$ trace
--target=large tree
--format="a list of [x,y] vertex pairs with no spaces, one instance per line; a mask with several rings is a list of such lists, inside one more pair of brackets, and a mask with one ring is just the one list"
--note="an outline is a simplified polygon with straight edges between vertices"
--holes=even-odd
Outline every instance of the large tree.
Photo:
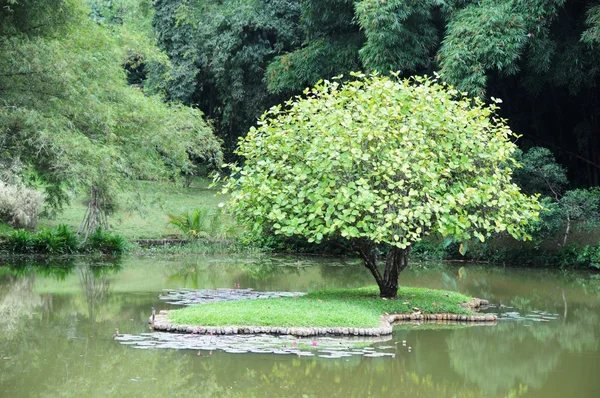
[[213,119],[216,131],[224,140],[226,149],[232,150],[238,137],[246,133],[248,129],[266,109],[282,100],[279,96],[268,92],[264,80],[266,66],[277,54],[291,50],[301,44],[298,23],[300,9],[298,0],[209,0],[201,1],[179,0],[159,0],[154,2],[155,12],[153,22],[160,46],[170,57],[173,67],[167,71],[164,86],[168,98],[199,107],[209,118]]
[[220,144],[198,110],[176,104],[166,105],[159,96],[148,96],[139,88],[127,84],[125,67],[137,56],[160,60],[161,56],[148,40],[120,25],[114,26],[92,21],[87,0],[44,1],[12,0],[0,8],[0,165],[18,177],[44,191],[50,208],[59,210],[73,192],[82,191],[89,194],[88,214],[82,225],[85,234],[99,226],[108,227],[104,213],[113,206],[116,194],[128,188],[131,181],[139,178],[158,179],[173,179],[188,166],[190,153],[217,164],[221,159]]
[[[463,96],[455,90],[436,81],[418,77],[411,80],[355,75],[356,79],[342,85],[338,82],[324,82],[284,105],[271,108],[241,142],[237,153],[244,159],[244,166],[232,166],[232,175],[224,189],[232,192],[231,205],[240,222],[258,233],[268,233],[305,237],[310,243],[336,238],[350,250],[358,252],[379,286],[382,297],[396,297],[399,274],[407,265],[411,245],[429,235],[451,236],[464,241],[475,238],[484,241],[491,233],[506,232],[517,238],[528,238],[525,228],[529,220],[536,218],[540,209],[537,198],[524,195],[512,181],[514,137],[504,120],[495,115],[496,105],[486,106],[479,100]],[[377,259],[380,251],[386,254],[384,269],[378,266]]]

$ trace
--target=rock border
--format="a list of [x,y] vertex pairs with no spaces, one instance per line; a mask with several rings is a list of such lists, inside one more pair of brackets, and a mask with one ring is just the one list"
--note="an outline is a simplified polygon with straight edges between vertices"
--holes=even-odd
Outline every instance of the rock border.
[[[267,334],[301,336],[299,337],[332,335],[343,336],[379,336],[393,334],[393,322],[414,321],[450,324],[474,322],[479,323],[493,323],[497,322],[497,317],[491,314],[475,315],[468,315],[444,313],[436,314],[424,314],[417,312],[406,314],[387,314],[382,316],[379,327],[371,328],[339,327],[284,327],[262,326],[204,326],[169,323],[168,318],[169,311],[163,309],[153,318],[149,318],[150,327],[155,330],[177,333],[223,335],[244,334]],[[473,299],[482,302],[486,300]]]

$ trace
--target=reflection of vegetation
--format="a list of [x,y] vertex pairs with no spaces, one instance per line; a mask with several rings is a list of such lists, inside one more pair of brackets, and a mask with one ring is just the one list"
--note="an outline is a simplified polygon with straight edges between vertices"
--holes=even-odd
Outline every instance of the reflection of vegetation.
[[106,272],[93,272],[95,267],[85,266],[78,268],[78,273],[84,297],[87,305],[89,318],[95,323],[96,317],[96,311],[98,307],[102,302],[109,289],[109,281],[108,283]]
[[34,310],[43,304],[43,298],[34,292],[33,287],[35,279],[33,275],[23,276],[16,276],[10,275],[0,280],[0,334],[9,340],[14,338],[20,331],[21,320],[25,317],[30,317]]
[[240,283],[242,287],[253,287],[259,289],[269,289],[282,290],[290,289],[298,291],[297,285],[308,285],[302,289],[321,289],[333,287],[354,287],[361,286],[370,281],[368,272],[352,263],[347,263],[343,259],[335,258],[305,257],[266,257],[259,256],[243,258],[203,258],[198,259],[178,258],[176,263],[167,265],[168,282],[172,284],[176,283],[184,287],[197,288],[231,287],[235,283]]
[[[74,397],[103,395],[129,397],[139,396],[147,392],[149,396],[184,396],[193,377],[190,364],[191,357],[178,352],[156,352],[151,355],[139,352],[135,353],[109,339],[112,333],[112,322],[97,324],[92,328],[87,328],[86,322],[74,320],[69,314],[58,312],[51,323],[38,319],[29,321],[21,330],[22,335],[18,340],[10,341],[0,338],[0,351],[10,360],[4,361],[6,368],[0,373],[3,395],[9,396]],[[209,397],[217,387],[210,375],[206,375],[196,386],[204,389]],[[40,340],[37,334],[44,329],[44,339]]]
[[11,274],[17,276],[25,276],[33,274],[41,275],[47,277],[51,277],[56,280],[64,280],[68,275],[72,273],[75,266],[75,261],[73,257],[64,257],[66,258],[57,257],[53,258],[49,257],[27,256],[11,256],[6,262],[5,268],[8,269]]
[[446,379],[435,381],[431,373],[424,376],[408,370],[406,362],[401,359],[380,359],[353,357],[345,361],[332,361],[316,359],[292,359],[288,361],[276,361],[270,366],[261,367],[257,366],[249,367],[243,371],[232,362],[228,373],[218,369],[214,364],[212,371],[216,373],[219,385],[227,386],[232,384],[230,380],[241,380],[237,389],[229,391],[226,396],[260,397],[271,396],[334,397],[354,396],[359,397],[371,397],[390,396],[439,398],[452,397],[460,398],[481,397],[481,391],[467,388],[460,382]]
[[512,322],[503,322],[492,328],[467,329],[459,333],[452,333],[447,341],[452,368],[467,380],[475,384],[489,395],[495,395],[501,392],[505,393],[512,388],[520,383],[538,388],[544,384],[548,375],[557,366],[561,351],[547,349],[540,352],[537,345],[532,343],[529,329]]
[[6,261],[4,268],[12,275],[17,276],[25,276],[33,274],[45,277],[50,277],[55,280],[61,281],[73,273],[77,266],[85,266],[90,267],[91,272],[97,275],[108,273],[114,273],[120,271],[122,267],[122,258],[118,257],[101,257],[97,260],[90,259],[82,260],[76,257],[67,256],[63,257],[27,256],[10,256]]
[[451,365],[458,373],[490,395],[505,393],[521,384],[540,389],[546,383],[550,374],[558,365],[564,351],[571,352],[596,351],[598,347],[598,329],[600,325],[600,317],[594,308],[578,308],[566,324],[552,323],[540,323],[525,327],[519,322],[500,322],[497,326],[490,328],[467,329],[450,335],[447,340]]
[[[588,380],[587,386],[577,387],[580,376],[594,367],[599,345],[600,316],[598,309],[600,278],[579,274],[539,273],[526,270],[506,270],[468,265],[468,279],[457,279],[458,289],[480,297],[502,299],[503,303],[512,305],[520,301],[519,312],[534,308],[563,313],[562,288],[568,301],[568,319],[525,327],[515,323],[500,323],[496,326],[446,330],[409,327],[395,332],[395,345],[396,358],[373,358],[353,357],[341,360],[253,355],[231,355],[220,352],[206,353],[160,350],[150,351],[121,346],[110,339],[116,327],[123,333],[139,334],[145,330],[150,306],[158,302],[157,292],[165,286],[181,286],[184,281],[164,279],[185,267],[199,286],[233,286],[233,282],[263,290],[306,290],[363,285],[371,280],[368,274],[335,258],[259,258],[249,259],[209,257],[191,260],[184,264],[157,259],[125,259],[124,267],[94,267],[95,262],[72,260],[62,268],[23,263],[0,268],[0,396],[95,396],[100,393],[111,396],[183,396],[193,394],[204,397],[343,396],[477,397],[534,395],[536,386],[546,387],[555,379],[576,396],[584,396],[598,386],[598,380]],[[459,267],[425,265],[416,267],[404,276],[404,284],[417,283],[435,288],[442,288],[441,269],[453,278]],[[94,304],[95,318],[89,316],[88,297],[94,297],[105,277],[110,289]],[[400,347],[403,338],[414,348],[410,354]],[[254,267],[262,279],[253,279],[245,267]],[[94,282],[85,286],[79,278],[82,271]],[[306,264],[327,264],[312,267]]]

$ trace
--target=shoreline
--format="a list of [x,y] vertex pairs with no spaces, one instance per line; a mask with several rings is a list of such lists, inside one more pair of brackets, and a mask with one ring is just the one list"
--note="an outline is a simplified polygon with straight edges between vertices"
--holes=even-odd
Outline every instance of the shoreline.
[[[291,327],[238,325],[218,326],[208,326],[172,323],[168,320],[169,310],[161,310],[153,320],[151,315],[148,321],[150,328],[154,330],[174,333],[187,334],[233,335],[242,334],[258,334],[289,335],[302,337],[311,336],[379,336],[392,334],[394,324],[400,322],[405,323],[416,322],[449,325],[463,325],[475,323],[482,324],[495,324],[497,320],[496,315],[490,314],[471,315],[446,313],[430,314],[415,313],[393,314],[386,314],[381,316],[379,327],[366,328],[348,327]],[[485,300],[479,300],[483,304]]]

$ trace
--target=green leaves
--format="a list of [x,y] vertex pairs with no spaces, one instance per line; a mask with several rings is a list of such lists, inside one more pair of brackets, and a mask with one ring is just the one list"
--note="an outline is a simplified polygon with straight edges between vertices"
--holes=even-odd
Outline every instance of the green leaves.
[[360,51],[361,59],[367,68],[385,73],[391,70],[400,70],[404,73],[409,73],[430,65],[432,52],[438,45],[438,31],[433,22],[432,9],[438,2],[429,0],[391,0],[385,1],[363,0],[356,3],[356,17],[367,39],[365,44]]
[[287,109],[273,108],[264,115],[258,128],[251,129],[247,137],[241,140],[237,153],[245,159],[244,167],[232,166],[232,178],[225,184],[225,191],[233,191],[230,205],[240,221],[252,229],[271,230],[278,234],[302,236],[311,241],[320,241],[328,237],[339,237],[350,240],[360,238],[404,248],[432,233],[467,241],[473,236],[482,241],[493,232],[507,231],[515,237],[528,238],[523,226],[531,219],[536,218],[540,207],[535,197],[524,196],[511,180],[512,169],[505,165],[513,165],[511,155],[516,148],[511,141],[512,133],[503,120],[494,116],[495,105],[485,106],[478,100],[460,96],[453,88],[424,77],[402,80],[373,76],[364,76],[346,84],[324,81],[286,105]]
[[219,164],[222,156],[220,144],[198,110],[178,105],[166,105],[160,96],[147,96],[139,87],[127,86],[124,67],[134,54],[154,60],[161,58],[158,50],[140,37],[130,25],[118,26],[98,24],[89,19],[82,1],[72,0],[53,3],[58,10],[42,3],[38,9],[28,1],[22,2],[11,18],[5,15],[6,10],[0,11],[0,18],[10,24],[35,16],[35,21],[60,25],[59,34],[51,29],[39,31],[16,25],[7,33],[7,25],[0,29],[0,168],[13,171],[21,176],[33,174],[47,195],[47,204],[56,211],[72,191],[100,187],[111,198],[129,187],[129,180],[144,178],[158,180],[177,179],[182,171],[192,167],[190,157],[203,159],[206,163]]

